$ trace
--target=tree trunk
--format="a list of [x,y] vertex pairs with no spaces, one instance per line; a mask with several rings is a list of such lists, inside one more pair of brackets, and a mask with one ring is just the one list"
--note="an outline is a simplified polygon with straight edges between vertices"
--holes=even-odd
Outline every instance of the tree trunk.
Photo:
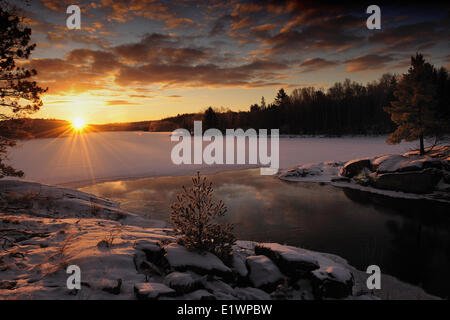
[[424,145],[424,138],[422,133],[419,137],[420,143],[420,155],[424,155],[425,154]]

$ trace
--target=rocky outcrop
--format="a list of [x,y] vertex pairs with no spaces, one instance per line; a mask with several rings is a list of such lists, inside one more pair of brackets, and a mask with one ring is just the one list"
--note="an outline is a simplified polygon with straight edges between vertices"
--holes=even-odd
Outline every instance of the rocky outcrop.
[[[352,178],[351,182],[355,182],[360,185],[373,187],[379,189],[406,192],[406,193],[429,194],[438,191],[447,190],[447,185],[437,187],[442,178],[443,184],[449,184],[448,157],[450,153],[450,146],[445,146],[421,156],[415,152],[406,153],[403,155],[387,155],[378,157],[371,159],[362,159],[349,161],[341,168],[340,173],[341,177],[347,179]],[[333,182],[345,182],[347,181],[334,179]]]
[[442,177],[442,172],[436,169],[431,168],[420,171],[416,171],[391,173],[378,174],[373,184],[374,188],[398,191],[421,194],[430,193],[434,191],[436,186]]

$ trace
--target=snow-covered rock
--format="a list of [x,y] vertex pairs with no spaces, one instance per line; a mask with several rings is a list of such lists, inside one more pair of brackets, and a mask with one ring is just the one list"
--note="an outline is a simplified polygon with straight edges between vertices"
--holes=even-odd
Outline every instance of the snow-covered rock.
[[295,180],[300,178],[304,181],[311,182],[327,182],[333,178],[337,178],[339,174],[339,169],[344,164],[340,162],[322,162],[320,163],[310,163],[296,167],[292,168],[281,173],[279,177],[286,180]]
[[275,243],[261,243],[255,246],[255,254],[264,255],[268,257],[275,262],[282,272],[287,275],[294,278],[298,278],[307,274],[311,271],[319,268],[319,265],[316,259],[308,253],[308,251],[298,248],[290,246],[285,246]]
[[246,258],[245,254],[244,254],[240,252],[234,251],[232,255],[231,263],[233,272],[237,275],[237,281],[241,283],[245,283],[248,275],[248,270],[246,266],[245,260]]
[[402,172],[378,174],[373,184],[374,188],[421,194],[430,193],[434,191],[436,186],[442,177],[442,173],[438,170],[432,168],[419,171]]
[[201,277],[191,272],[176,272],[176,271],[167,275],[164,280],[165,284],[179,293],[187,293],[202,288],[203,286]]
[[161,283],[151,282],[146,282],[142,283],[136,283],[134,287],[135,293],[137,298],[141,300],[153,300],[164,296],[168,297],[176,295],[176,291],[172,289]]
[[323,267],[319,269],[312,271],[313,281],[313,291],[316,297],[321,298],[343,298],[348,296],[352,294],[352,290],[354,282],[352,273],[347,269],[340,266],[331,266],[327,267]]
[[226,266],[218,257],[208,252],[200,252],[188,249],[175,243],[171,243],[163,247],[166,253],[165,256],[171,268],[175,270],[182,271],[191,270],[202,275],[207,274],[212,274],[228,278],[231,277],[232,272],[230,268]]
[[248,287],[242,288],[239,287],[234,289],[238,298],[242,300],[270,300],[270,295],[264,291],[256,288],[250,287]]
[[274,290],[276,286],[284,281],[284,277],[277,266],[267,257],[263,255],[247,256],[246,263],[249,269],[249,278],[252,284],[256,287],[264,290],[270,292]]

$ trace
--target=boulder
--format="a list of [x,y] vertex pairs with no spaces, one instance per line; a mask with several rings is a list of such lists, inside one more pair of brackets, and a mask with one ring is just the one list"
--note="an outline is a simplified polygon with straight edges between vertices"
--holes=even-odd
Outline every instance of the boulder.
[[442,172],[439,170],[431,168],[419,171],[392,173],[379,174],[373,184],[375,188],[413,193],[424,194],[433,192],[437,184],[442,176]]
[[165,257],[171,269],[182,272],[190,270],[198,274],[203,275],[209,274],[210,275],[215,275],[227,279],[232,279],[233,275],[232,270],[228,267],[216,256],[211,253],[190,250],[180,245],[173,243],[165,246],[164,249],[166,253]]
[[156,299],[160,297],[172,297],[176,295],[176,291],[172,289],[161,283],[151,282],[144,282],[135,284],[134,289],[135,294],[138,300],[152,300]]
[[246,263],[248,267],[249,271],[249,278],[254,287],[256,287],[268,292],[274,291],[276,287],[284,281],[284,277],[277,266],[265,255],[258,255],[254,256],[250,256],[246,258]]
[[354,282],[354,277],[350,271],[340,266],[330,266],[326,267],[322,267],[319,269],[312,271],[312,280],[313,292],[316,297],[320,299],[325,298],[333,298],[337,299],[346,297],[352,294],[352,290]]
[[122,279],[118,279],[115,281],[111,280],[107,281],[106,280],[103,284],[102,290],[111,294],[117,295],[120,294],[122,285]]
[[243,286],[244,285],[248,285],[248,268],[247,270],[245,259],[246,261],[246,256],[242,253],[234,251],[232,255],[231,264],[231,268],[233,272],[235,275],[235,279],[238,284],[239,285]]
[[204,300],[216,300],[216,298],[214,295],[203,289],[198,289],[200,290],[197,290],[179,297],[180,300],[197,300],[195,301]]
[[269,294],[261,290],[256,288],[248,287],[240,288],[242,287],[236,287],[235,290],[236,296],[241,300],[270,300],[271,298]]
[[179,293],[182,294],[194,291],[203,288],[202,279],[197,275],[193,273],[189,272],[183,272],[185,273],[177,272],[172,272],[165,277],[164,282],[165,284]]
[[348,178],[352,178],[357,175],[365,168],[371,170],[372,168],[371,160],[369,159],[356,159],[358,160],[353,160],[349,161],[342,167],[340,171],[340,175]]
[[316,259],[305,251],[299,248],[289,246],[285,246],[275,243],[262,243],[255,246],[255,254],[260,255],[265,255],[275,262],[282,272],[293,279],[297,279],[308,274],[312,271],[320,267]]
[[380,174],[385,173],[404,172],[419,171],[429,168],[442,169],[443,163],[438,159],[427,157],[412,156],[396,155],[387,155],[379,157],[372,162],[373,168],[376,172]]

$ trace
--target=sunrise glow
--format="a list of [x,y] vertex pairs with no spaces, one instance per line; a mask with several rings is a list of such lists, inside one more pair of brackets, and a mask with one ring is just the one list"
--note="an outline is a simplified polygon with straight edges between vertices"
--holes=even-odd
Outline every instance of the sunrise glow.
[[73,126],[74,130],[79,131],[83,130],[83,129],[85,126],[86,125],[84,119],[77,117],[72,122],[72,128]]

